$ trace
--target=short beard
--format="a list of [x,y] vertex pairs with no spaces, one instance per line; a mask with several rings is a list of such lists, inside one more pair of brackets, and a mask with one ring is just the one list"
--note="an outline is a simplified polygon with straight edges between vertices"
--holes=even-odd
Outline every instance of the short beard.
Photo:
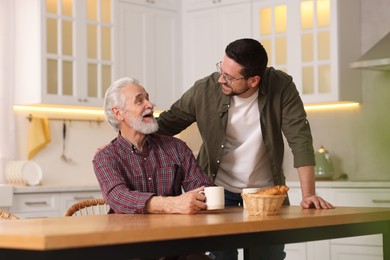
[[[158,129],[158,125],[157,121],[153,116],[152,122],[148,123],[143,122],[143,116],[134,116],[128,115],[127,118],[128,121],[130,126],[135,130],[143,134],[150,134],[156,132]],[[152,111],[148,110],[144,112],[143,115],[145,115],[151,112]]]

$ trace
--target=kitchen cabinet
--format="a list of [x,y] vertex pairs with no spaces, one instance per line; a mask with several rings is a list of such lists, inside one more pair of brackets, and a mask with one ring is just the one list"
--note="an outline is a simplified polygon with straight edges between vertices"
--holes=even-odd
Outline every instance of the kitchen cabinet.
[[184,32],[183,49],[184,69],[183,73],[184,77],[184,87],[183,92],[193,85],[195,81],[216,71],[216,63],[222,59],[227,44],[239,38],[251,37],[251,28],[252,24],[251,17],[251,2],[243,0],[237,1],[215,0],[205,1],[185,0],[183,3],[183,20]]
[[54,217],[59,215],[60,203],[59,204],[60,198],[59,194],[55,193],[43,193],[39,194],[14,194],[13,204],[9,210],[13,214],[20,218],[33,218]]
[[118,32],[119,30],[118,49],[120,54],[119,61],[119,73],[120,77],[131,77],[137,79],[143,85],[150,95],[150,99],[155,105],[157,110],[168,109],[173,102],[177,99],[176,91],[179,87],[181,80],[181,65],[180,67],[181,47],[180,19],[179,11],[174,11],[155,7],[153,3],[149,6],[138,5],[133,3],[135,1],[120,1],[119,4]]
[[159,8],[164,9],[178,11],[180,10],[180,0],[124,0],[128,3],[131,3],[144,6],[155,8]]
[[253,2],[253,36],[263,43],[269,54],[269,64],[292,75],[303,100],[305,104],[317,103],[361,101],[361,76],[359,71],[350,69],[349,64],[360,57],[360,4],[352,0],[343,1],[329,0],[258,0]]
[[[286,245],[287,260],[303,259],[312,260],[328,260],[357,259],[372,260],[383,259],[382,235],[371,235],[369,236],[364,236],[349,238],[336,239]],[[324,198],[336,206],[375,207],[390,207],[390,183],[362,182],[317,182],[316,187],[317,194]],[[292,205],[299,205],[301,198],[301,194],[299,182],[288,182],[287,184],[290,188],[289,195],[290,201]]]
[[102,195],[100,191],[96,191],[94,192],[79,192],[65,193],[61,193],[60,200],[60,211],[61,215],[63,215],[69,207],[76,203],[80,201],[87,200],[102,198]]
[[32,190],[27,187],[20,188],[15,188],[22,191],[16,191],[13,198],[13,204],[8,210],[20,218],[35,218],[58,217],[63,216],[67,209],[76,202],[87,199],[103,198],[99,188],[85,191],[81,188],[74,188],[69,191],[61,190],[63,191],[48,190],[45,188],[37,187]]
[[14,78],[15,88],[15,104],[22,105],[40,105],[44,104],[57,105],[86,106],[102,106],[105,92],[115,75],[114,31],[114,16],[116,0],[82,1],[36,0],[14,0],[15,22],[15,74]]

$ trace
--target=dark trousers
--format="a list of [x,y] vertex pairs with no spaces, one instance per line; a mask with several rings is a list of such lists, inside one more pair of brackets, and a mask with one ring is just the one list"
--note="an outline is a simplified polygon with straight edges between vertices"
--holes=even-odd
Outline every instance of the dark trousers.
[[[258,247],[260,256],[260,260],[281,260],[285,259],[286,254],[284,251],[284,245],[259,245]],[[237,249],[229,249],[222,251],[212,251],[209,256],[211,259],[220,260],[238,260],[238,253]],[[243,204],[242,198],[240,193],[233,193],[225,190],[225,206],[242,206]]]

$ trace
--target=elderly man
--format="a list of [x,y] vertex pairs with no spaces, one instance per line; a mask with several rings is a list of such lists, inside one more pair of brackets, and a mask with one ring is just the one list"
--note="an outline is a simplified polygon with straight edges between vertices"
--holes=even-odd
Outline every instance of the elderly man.
[[214,185],[197,163],[191,151],[184,142],[176,138],[154,134],[158,129],[158,124],[153,115],[153,105],[149,100],[149,95],[145,90],[136,80],[129,78],[122,78],[113,83],[107,91],[105,96],[104,109],[107,120],[119,134],[109,145],[98,151],[93,160],[94,170],[100,185],[104,198],[110,206],[110,213],[168,213],[191,214],[206,209],[205,197],[201,192],[205,186]]

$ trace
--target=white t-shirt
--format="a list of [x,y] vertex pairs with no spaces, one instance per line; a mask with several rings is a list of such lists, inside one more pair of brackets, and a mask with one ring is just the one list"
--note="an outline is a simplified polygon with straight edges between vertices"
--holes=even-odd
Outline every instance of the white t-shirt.
[[271,171],[269,161],[266,157],[265,149],[260,124],[260,116],[258,106],[258,91],[250,97],[244,98],[236,96],[232,96],[228,114],[228,122],[226,132],[226,138],[224,142],[223,155],[215,182],[216,185],[224,186],[229,191],[237,193],[241,193],[243,188],[252,187],[258,188],[263,187],[270,187],[274,185]]

